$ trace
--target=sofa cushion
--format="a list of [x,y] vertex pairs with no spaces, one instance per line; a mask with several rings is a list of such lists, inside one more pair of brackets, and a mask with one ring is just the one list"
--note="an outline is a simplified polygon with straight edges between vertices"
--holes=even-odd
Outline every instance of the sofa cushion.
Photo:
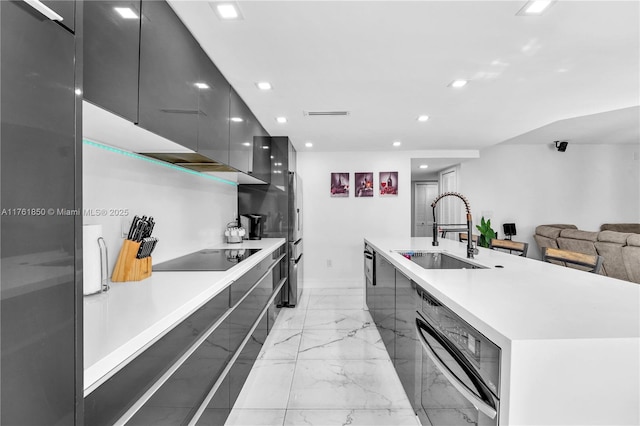
[[556,240],[560,249],[572,251],[592,255],[597,255],[596,249],[594,244],[597,240],[598,233],[573,229],[565,229],[561,231],[560,236]]
[[640,234],[640,223],[615,223],[611,224],[602,224],[600,228],[601,231],[608,231],[606,230],[628,233],[633,233]]
[[632,246],[640,247],[640,234],[631,234],[633,235],[629,235],[627,239],[627,245]]
[[[623,250],[624,245],[619,243],[602,241],[596,241],[594,244],[598,254],[603,257],[603,273],[607,276],[624,280],[630,280],[626,266],[623,260]],[[605,232],[614,232],[612,231],[602,231]]]
[[598,241],[603,242],[614,243],[618,244],[622,246],[627,244],[627,240],[629,236],[633,235],[635,234],[612,231],[601,231],[598,235]]
[[540,225],[536,227],[535,234],[548,238],[555,239],[559,236],[561,231],[564,229],[577,229],[576,225],[558,224],[554,224],[550,225]]
[[622,247],[622,258],[630,281],[640,284],[640,237],[638,243],[639,244],[629,245]]

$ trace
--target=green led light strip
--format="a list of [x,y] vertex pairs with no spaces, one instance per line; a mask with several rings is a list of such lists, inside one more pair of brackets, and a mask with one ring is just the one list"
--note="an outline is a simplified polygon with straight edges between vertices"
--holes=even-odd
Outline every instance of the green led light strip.
[[199,172],[179,166],[169,163],[134,153],[117,148],[101,144],[85,139],[83,139],[83,144],[95,147],[126,156],[134,158],[165,167],[182,172],[186,173],[234,186],[239,186],[236,182],[231,181],[214,176]]

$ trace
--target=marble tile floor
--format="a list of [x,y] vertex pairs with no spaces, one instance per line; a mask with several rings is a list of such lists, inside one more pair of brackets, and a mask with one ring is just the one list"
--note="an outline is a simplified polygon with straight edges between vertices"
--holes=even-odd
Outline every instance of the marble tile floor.
[[295,308],[282,310],[271,333],[268,337],[227,421],[226,425],[349,425],[353,426],[396,425],[419,425],[369,312],[363,309],[364,304],[362,287],[332,288],[306,288],[301,301]]

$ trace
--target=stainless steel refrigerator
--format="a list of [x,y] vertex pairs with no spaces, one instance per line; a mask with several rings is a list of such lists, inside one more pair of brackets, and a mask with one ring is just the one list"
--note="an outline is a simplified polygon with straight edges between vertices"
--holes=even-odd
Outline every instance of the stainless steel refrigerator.
[[286,292],[283,296],[283,306],[295,306],[301,298],[303,286],[302,280],[303,272],[303,252],[302,201],[301,180],[299,176],[296,172],[289,172],[288,187],[288,209],[289,215],[288,238],[289,266],[288,283],[286,287]]
[[288,270],[281,272],[288,274],[288,280],[277,304],[284,307],[293,307],[299,303],[303,288],[302,280],[303,272],[303,229],[302,186],[300,177],[296,170],[296,152],[288,137],[279,136],[262,139],[261,146],[269,146],[272,163],[272,172],[269,184],[242,184],[238,186],[238,215],[246,214],[259,215],[263,216],[263,238],[286,238],[288,264]]

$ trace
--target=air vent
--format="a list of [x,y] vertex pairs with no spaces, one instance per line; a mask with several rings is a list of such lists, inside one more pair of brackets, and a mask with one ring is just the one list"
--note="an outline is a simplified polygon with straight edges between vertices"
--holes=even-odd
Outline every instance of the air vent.
[[350,111],[303,111],[304,116],[346,116],[350,115]]

